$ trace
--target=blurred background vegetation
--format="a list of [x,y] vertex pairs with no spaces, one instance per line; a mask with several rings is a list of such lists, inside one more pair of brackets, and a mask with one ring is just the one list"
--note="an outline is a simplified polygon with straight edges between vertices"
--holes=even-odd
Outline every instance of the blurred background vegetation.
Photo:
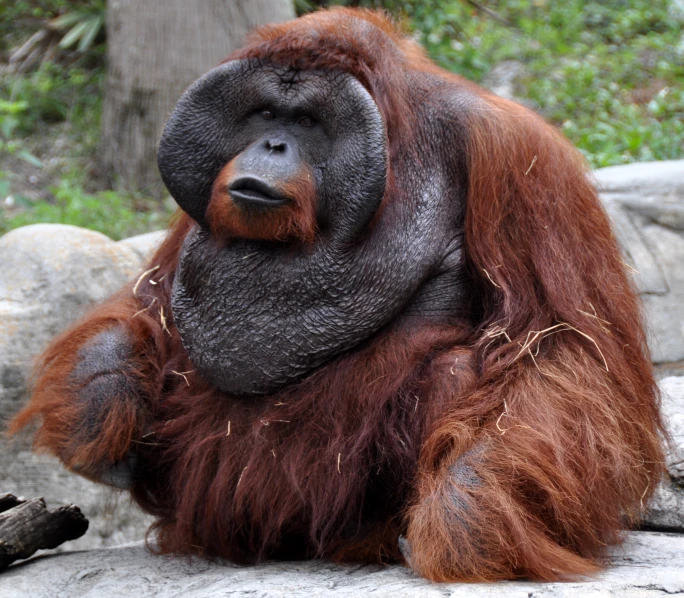
[[[309,0],[294,0],[299,15],[323,5],[342,4],[386,9],[403,19],[416,38],[441,66],[507,94],[535,109],[560,128],[578,146],[593,167],[684,157],[684,0],[620,0],[601,2],[530,0],[443,0],[316,2]],[[0,233],[33,222],[61,222],[95,229],[117,239],[165,226],[174,202],[154,200],[141,193],[105,188],[93,157],[102,142],[100,122],[106,66],[105,1],[33,0],[0,0]]]

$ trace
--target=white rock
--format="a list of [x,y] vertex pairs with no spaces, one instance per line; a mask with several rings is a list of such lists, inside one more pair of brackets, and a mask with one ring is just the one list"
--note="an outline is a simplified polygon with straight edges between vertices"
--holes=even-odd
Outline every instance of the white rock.
[[156,231],[128,238],[119,242],[118,245],[128,247],[134,250],[142,262],[146,263],[151,257],[154,252],[161,244],[166,237],[167,231],[164,230],[160,231]]
[[671,160],[667,161],[644,162],[608,167],[595,170],[594,174],[599,184],[600,191],[604,194],[618,194],[626,196],[634,196],[637,201],[651,202],[655,200],[664,200],[680,198],[684,192],[684,160]]
[[[141,267],[141,260],[132,248],[116,243],[102,234],[73,226],[42,224],[16,229],[0,238],[0,428],[25,403],[28,394],[26,380],[33,361],[55,335],[62,331],[94,304],[104,301],[138,273]],[[67,472],[55,458],[29,453],[27,439],[22,438],[9,443],[0,436],[0,491],[33,497],[42,495],[52,507],[71,502],[79,503],[91,521],[92,532],[77,541],[74,546],[85,548],[109,545],[143,537],[150,519],[109,490]],[[125,503],[123,508],[116,509],[117,502]]]
[[[680,533],[684,533],[684,489],[668,477],[661,482],[656,491],[649,505],[648,511],[641,524],[650,529],[656,529],[674,531]],[[684,561],[682,564],[684,568]]]
[[515,86],[516,80],[525,72],[525,67],[523,63],[515,60],[506,60],[496,65],[485,77],[482,84],[492,92],[504,98],[520,101],[515,95]]
[[662,413],[671,437],[671,441],[666,460],[668,470],[673,479],[679,483],[684,485],[684,377],[673,377],[664,378],[660,383],[662,394]]
[[645,526],[653,528],[684,531],[684,377],[669,377],[662,380],[660,384],[662,399],[662,413],[670,439],[666,454],[666,465],[668,474],[656,491],[643,522]]
[[684,360],[684,160],[631,164],[599,169],[594,174],[601,192],[601,196],[627,258],[634,270],[634,279],[644,302],[649,335],[649,341],[654,364],[675,364]]
[[6,417],[18,409],[18,401],[25,399],[26,390],[25,379],[32,362],[52,338],[85,312],[90,305],[101,302],[114,293],[138,272],[142,261],[131,248],[120,245],[100,233],[68,225],[38,224],[13,230],[0,238],[0,414]]

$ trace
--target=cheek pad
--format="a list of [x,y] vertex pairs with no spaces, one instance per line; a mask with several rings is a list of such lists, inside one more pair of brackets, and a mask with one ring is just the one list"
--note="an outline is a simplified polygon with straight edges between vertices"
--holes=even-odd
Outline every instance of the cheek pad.
[[164,183],[180,207],[201,225],[205,225],[205,212],[209,202],[212,184],[223,166],[254,141],[244,125],[246,117],[265,106],[275,106],[281,110],[305,111],[312,106],[316,107],[332,143],[330,155],[325,164],[323,186],[336,189],[335,196],[341,201],[329,202],[332,220],[346,220],[340,230],[359,231],[375,213],[384,192],[386,163],[386,134],[383,120],[371,96],[359,82],[348,74],[304,73],[301,83],[285,86],[282,82],[283,73],[274,68],[264,68],[246,60],[230,61],[215,68],[189,87],[180,99],[165,128],[159,145],[158,164]]

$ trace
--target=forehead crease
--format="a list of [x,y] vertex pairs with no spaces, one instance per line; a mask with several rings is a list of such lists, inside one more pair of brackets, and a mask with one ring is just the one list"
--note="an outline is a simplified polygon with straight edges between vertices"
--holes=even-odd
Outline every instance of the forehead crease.
[[286,71],[282,69],[270,69],[265,74],[260,90],[261,97],[278,105],[291,108],[311,106],[321,103],[333,94],[333,86],[331,80],[320,73],[301,71]]

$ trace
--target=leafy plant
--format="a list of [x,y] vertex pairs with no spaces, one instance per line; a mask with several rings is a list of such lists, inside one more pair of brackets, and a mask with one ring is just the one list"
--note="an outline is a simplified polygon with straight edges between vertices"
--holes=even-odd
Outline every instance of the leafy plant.
[[85,192],[81,186],[67,179],[63,179],[51,190],[54,200],[30,202],[24,198],[22,203],[28,208],[9,215],[6,208],[0,207],[0,235],[14,228],[30,224],[45,222],[68,224],[97,230],[116,240],[156,229],[165,228],[172,211],[168,207],[134,195],[122,195],[114,191],[105,191],[92,194]]
[[53,63],[46,63],[34,72],[22,74],[7,74],[0,76],[0,97],[7,97],[9,101],[27,107],[15,115],[18,121],[15,129],[19,135],[28,135],[34,133],[44,126],[65,121],[84,119],[90,121],[94,115],[96,122],[100,111],[104,73],[104,68],[87,69],[74,67],[67,69]]
[[8,101],[0,99],[0,155],[4,152],[15,154],[20,158],[36,167],[42,167],[42,162],[24,147],[21,140],[15,139],[14,136],[20,124],[20,115],[26,112],[29,106],[27,102],[23,101]]
[[50,20],[49,24],[51,28],[66,31],[59,44],[60,48],[67,49],[75,45],[78,52],[84,52],[88,50],[104,27],[106,10],[105,0],[98,0],[89,4],[61,15]]
[[567,136],[581,149],[594,167],[656,159],[671,159],[684,156],[684,14],[676,16],[670,0],[617,0],[611,3],[580,0],[553,2],[549,0],[495,0],[475,2],[464,0],[405,0],[401,2],[386,0],[382,4],[405,15],[419,40],[439,65],[479,82],[497,65],[504,61],[515,60],[523,65],[522,75],[517,78],[515,90],[517,98],[537,108],[543,115],[562,128]]

